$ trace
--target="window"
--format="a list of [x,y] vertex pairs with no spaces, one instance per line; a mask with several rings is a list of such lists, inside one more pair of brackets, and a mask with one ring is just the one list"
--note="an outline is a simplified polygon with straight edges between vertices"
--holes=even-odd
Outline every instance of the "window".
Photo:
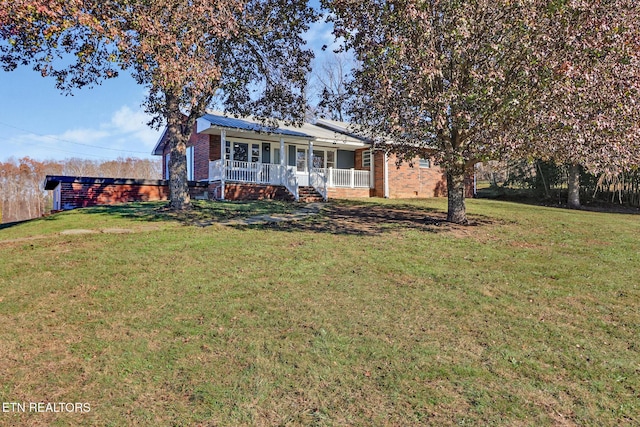
[[326,153],[327,157],[326,166],[328,168],[335,168],[335,151],[327,151]]
[[422,168],[429,168],[431,167],[431,163],[430,159],[420,158],[419,163],[419,167]]
[[170,173],[169,165],[170,163],[170,153],[167,153],[165,156],[165,168],[164,179],[169,179]]
[[306,171],[307,170],[306,159],[307,158],[306,154],[306,150],[302,148],[297,148],[296,151],[296,161],[297,171],[302,172]]
[[260,144],[251,144],[251,157],[250,161],[254,163],[256,163],[260,161]]
[[371,152],[370,150],[366,150],[362,152],[362,167],[365,168],[370,168],[371,164]]
[[280,150],[279,148],[275,148],[273,152],[273,160],[274,164],[279,164],[281,163]]
[[236,143],[238,142],[234,143],[234,161],[238,161],[247,162],[249,161],[249,144],[245,143]]
[[324,168],[325,151],[314,150],[313,153],[313,168]]

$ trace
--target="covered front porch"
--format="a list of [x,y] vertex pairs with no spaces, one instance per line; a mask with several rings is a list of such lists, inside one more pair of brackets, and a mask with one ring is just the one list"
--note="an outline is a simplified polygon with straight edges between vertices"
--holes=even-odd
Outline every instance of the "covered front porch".
[[198,123],[198,133],[212,135],[219,143],[211,153],[208,168],[208,179],[210,183],[219,183],[220,187],[219,198],[225,198],[224,186],[228,184],[249,184],[285,187],[296,201],[300,198],[301,189],[313,188],[323,199],[327,199],[332,189],[354,189],[367,190],[373,187],[373,166],[369,144],[360,139],[315,125],[306,124],[300,128],[280,127],[276,129],[256,129],[256,124],[244,120],[223,118],[216,115],[206,115]]
[[283,186],[298,200],[300,187],[313,187],[326,201],[330,188],[371,188],[372,172],[364,170],[327,168],[312,168],[307,171],[298,171],[295,166],[255,162],[223,160],[210,161],[209,178],[211,182],[218,181],[222,183],[228,182],[239,183]]

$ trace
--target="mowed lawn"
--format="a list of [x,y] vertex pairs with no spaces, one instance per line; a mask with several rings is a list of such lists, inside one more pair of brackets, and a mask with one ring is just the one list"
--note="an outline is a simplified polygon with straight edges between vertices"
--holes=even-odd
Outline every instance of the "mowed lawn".
[[[279,203],[200,203],[191,215],[175,217],[152,204],[79,210],[0,229],[0,402],[83,402],[91,405],[88,413],[0,411],[0,425],[173,426],[269,426],[274,425],[365,426],[462,425],[549,426],[640,425],[640,215],[575,211],[484,200],[468,200],[471,227],[452,226],[443,221],[446,199],[420,201],[344,201],[331,204],[319,215],[302,221],[272,225],[222,226],[214,223],[221,219],[271,212],[290,213],[296,206]],[[68,229],[102,230],[91,234],[60,234]]]

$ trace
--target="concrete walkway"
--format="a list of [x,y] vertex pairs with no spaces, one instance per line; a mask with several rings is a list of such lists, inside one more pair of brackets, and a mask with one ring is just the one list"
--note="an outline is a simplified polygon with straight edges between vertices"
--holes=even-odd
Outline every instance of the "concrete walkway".
[[218,224],[225,225],[229,225],[233,226],[238,225],[256,225],[272,223],[276,223],[290,221],[296,221],[304,219],[317,214],[322,210],[326,203],[318,202],[313,203],[309,203],[299,210],[293,213],[287,214],[271,214],[259,215],[241,219],[235,219],[222,221]]

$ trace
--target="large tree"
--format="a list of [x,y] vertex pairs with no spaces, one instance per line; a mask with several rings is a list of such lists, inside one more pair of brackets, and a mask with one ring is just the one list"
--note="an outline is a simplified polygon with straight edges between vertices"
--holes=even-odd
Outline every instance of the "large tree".
[[129,70],[138,83],[149,89],[144,106],[153,118],[152,125],[166,125],[170,152],[170,206],[175,209],[188,208],[190,203],[186,175],[186,145],[196,119],[203,114],[215,95],[220,98],[228,112],[240,114],[250,114],[263,119],[279,119],[300,123],[304,119],[305,103],[303,91],[313,53],[305,48],[301,35],[316,16],[305,0],[218,0],[0,0],[0,60],[7,71],[29,63],[44,76],[54,76],[60,89],[67,91],[117,76],[119,70]]
[[[546,95],[554,83],[564,77],[563,65],[557,61],[568,47],[552,41],[558,37],[579,37],[588,21],[575,21],[576,27],[562,20],[570,7],[584,2],[565,0],[550,1],[538,0],[413,0],[389,1],[325,0],[324,4],[334,12],[335,34],[346,39],[345,48],[353,51],[359,64],[349,84],[353,95],[349,113],[370,136],[393,141],[387,148],[409,159],[425,148],[435,149],[437,162],[445,168],[448,191],[448,221],[467,223],[464,196],[464,176],[470,165],[484,158],[496,158],[509,151],[525,155],[535,152],[534,140],[522,131],[535,128],[542,134],[543,126],[534,126],[533,114],[547,105],[539,101],[557,102],[558,97]],[[620,1],[597,2],[608,10],[615,11]],[[579,98],[564,98],[568,102],[581,102]]]
[[568,165],[568,206],[575,208],[580,207],[580,175],[581,167],[594,174],[615,174],[640,166],[640,50],[640,4],[634,0],[616,0],[592,2],[567,2],[546,17],[548,26],[554,29],[541,37],[546,69],[553,71],[554,75],[545,91],[539,92],[529,105],[528,125],[519,129],[521,139],[532,149],[535,156]]

